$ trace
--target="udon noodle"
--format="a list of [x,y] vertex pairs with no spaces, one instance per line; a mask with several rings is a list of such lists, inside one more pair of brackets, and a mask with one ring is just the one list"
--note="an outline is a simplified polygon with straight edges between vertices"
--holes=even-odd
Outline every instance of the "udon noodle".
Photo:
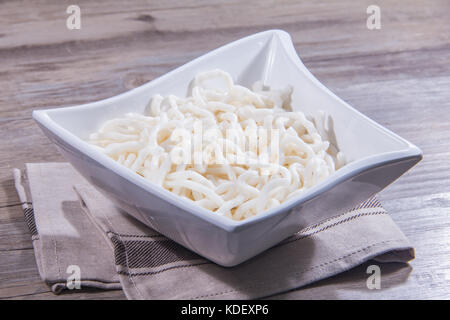
[[291,102],[292,88],[288,87],[282,90],[274,90],[264,86],[258,81],[251,89],[235,84],[231,76],[222,70],[211,70],[197,75],[191,82],[188,97],[182,98],[174,95],[162,96],[158,94],[153,96],[143,114],[131,113],[105,122],[98,131],[90,135],[89,142],[100,148],[106,155],[155,184],[216,214],[223,215],[236,220],[242,220],[277,206],[317,184],[345,164],[344,155],[328,142],[323,130],[323,121],[307,117],[301,112],[292,110]]

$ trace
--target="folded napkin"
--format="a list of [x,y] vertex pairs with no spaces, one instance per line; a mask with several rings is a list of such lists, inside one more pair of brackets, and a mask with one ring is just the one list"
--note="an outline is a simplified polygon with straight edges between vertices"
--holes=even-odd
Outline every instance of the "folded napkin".
[[376,199],[370,199],[351,211],[343,213],[336,212],[336,216],[304,229],[253,259],[231,268],[221,267],[188,250],[153,230],[116,207],[85,180],[68,163],[37,163],[26,165],[26,171],[14,170],[16,186],[32,237],[39,273],[56,294],[67,287],[75,266],[79,271],[81,285],[106,289],[122,288],[127,298],[132,299],[253,299],[267,297],[303,286],[347,270],[371,259],[381,262],[406,262],[414,258],[414,251],[408,241]]

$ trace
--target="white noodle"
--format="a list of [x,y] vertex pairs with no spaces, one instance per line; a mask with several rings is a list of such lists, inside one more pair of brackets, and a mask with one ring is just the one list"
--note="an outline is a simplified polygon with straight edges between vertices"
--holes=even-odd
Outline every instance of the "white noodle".
[[[143,114],[130,113],[121,118],[106,121],[97,132],[91,134],[89,142],[97,146],[107,155],[150,181],[215,213],[237,220],[242,220],[277,206],[323,180],[345,164],[345,157],[326,138],[327,128],[323,112],[313,119],[308,118],[301,112],[293,112],[291,104],[292,87],[281,90],[271,90],[259,82],[255,83],[252,90],[235,84],[229,74],[221,70],[212,70],[197,75],[191,83],[189,97],[183,98],[172,95],[164,97],[158,94],[154,95]],[[203,146],[198,150],[183,141],[177,130],[182,129],[191,136],[196,134],[201,126],[202,132],[209,131],[202,139]],[[173,163],[172,155],[181,152],[180,146],[184,146],[190,155],[191,162]],[[273,161],[267,154],[275,151],[279,156]],[[278,142],[269,134],[278,131]],[[269,163],[260,163],[264,156]],[[204,161],[196,162],[197,156]],[[217,86],[217,80],[223,85]]]

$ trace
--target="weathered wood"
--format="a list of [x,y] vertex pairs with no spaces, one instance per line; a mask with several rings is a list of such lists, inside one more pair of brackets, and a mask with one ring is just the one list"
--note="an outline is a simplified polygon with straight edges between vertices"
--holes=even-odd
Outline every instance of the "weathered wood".
[[[414,245],[417,258],[409,265],[383,265],[382,291],[369,291],[366,287],[365,265],[303,289],[276,296],[281,299],[302,298],[307,291],[310,297],[317,293],[317,298],[339,298],[342,292],[357,298],[450,298],[450,160],[450,41],[450,2],[446,0],[407,2],[381,0],[376,3],[381,9],[382,29],[370,31],[366,27],[366,8],[374,1],[257,1],[185,0],[154,1],[138,0],[123,2],[77,0],[82,12],[82,29],[70,31],[65,26],[67,2],[44,0],[39,2],[5,1],[0,4],[0,298],[33,299],[124,299],[122,291],[85,291],[55,296],[39,278],[30,238],[14,187],[11,169],[27,162],[63,161],[56,148],[45,137],[31,119],[32,109],[74,105],[110,97],[140,85],[218,46],[252,33],[272,28],[283,28],[291,34],[298,52],[309,69],[336,94],[373,119],[421,147],[425,155],[422,162],[381,193],[382,202]],[[328,293],[325,297],[318,289],[325,286]]]

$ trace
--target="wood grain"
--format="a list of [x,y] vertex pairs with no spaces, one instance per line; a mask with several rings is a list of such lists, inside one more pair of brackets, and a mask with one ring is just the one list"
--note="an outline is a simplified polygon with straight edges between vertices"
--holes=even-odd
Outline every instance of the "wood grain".
[[[284,29],[291,34],[298,52],[307,66],[326,86],[363,113],[419,146],[424,152],[424,160],[381,193],[380,197],[393,218],[415,246],[417,258],[409,266],[392,264],[382,265],[382,290],[368,291],[364,265],[306,288],[270,298],[300,299],[306,294],[320,298],[338,298],[343,295],[371,299],[424,298],[429,299],[450,298],[450,89],[450,21],[448,17],[450,2],[446,0],[380,1],[382,29],[370,31],[366,27],[366,8],[374,1],[291,1],[287,0],[239,1],[202,0],[168,1],[76,1],[82,11],[82,30],[70,30],[65,27],[66,7],[74,1],[47,1],[0,1],[0,299],[124,299],[121,291],[84,291],[54,296],[38,275],[30,238],[13,184],[11,169],[27,162],[50,161],[64,161],[56,149],[43,135],[31,119],[31,111],[35,109],[73,105],[110,97],[140,85],[216,47],[252,33],[273,28]],[[323,297],[323,286],[328,293]]]

